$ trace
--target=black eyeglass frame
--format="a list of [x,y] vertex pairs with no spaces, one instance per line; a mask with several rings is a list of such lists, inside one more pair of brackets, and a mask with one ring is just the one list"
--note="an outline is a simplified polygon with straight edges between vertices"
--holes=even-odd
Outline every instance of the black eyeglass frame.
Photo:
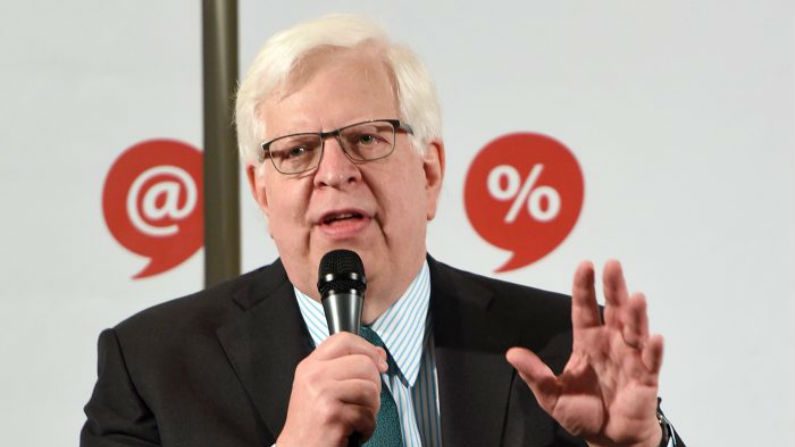
[[408,134],[413,135],[413,128],[408,124],[403,122],[398,119],[374,119],[351,124],[332,130],[324,132],[306,132],[284,135],[273,139],[261,144],[260,162],[264,161],[266,158],[270,159],[272,164],[278,173],[285,175],[298,175],[315,169],[319,164],[297,172],[283,172],[276,166],[276,162],[270,155],[270,145],[277,141],[282,139],[300,136],[318,136],[321,142],[320,153],[318,160],[322,160],[326,139],[333,136],[337,139],[344,154],[352,161],[356,163],[362,163],[386,158],[394,152],[397,142],[393,140],[391,150],[384,155],[376,158],[366,159],[356,158],[346,150],[346,145],[342,143],[341,136],[342,132],[347,129],[365,124],[382,122],[389,123],[393,128],[395,134],[400,130],[404,131]]

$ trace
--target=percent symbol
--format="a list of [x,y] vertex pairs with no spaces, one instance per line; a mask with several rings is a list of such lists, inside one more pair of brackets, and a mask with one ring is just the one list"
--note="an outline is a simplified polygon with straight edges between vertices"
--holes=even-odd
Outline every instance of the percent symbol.
[[[548,222],[554,219],[559,214],[561,206],[560,196],[556,189],[546,185],[535,186],[544,168],[543,164],[537,162],[532,168],[528,176],[520,188],[521,178],[517,169],[509,165],[498,165],[490,171],[487,180],[487,185],[490,195],[497,200],[504,201],[513,199],[513,203],[504,218],[505,223],[514,223],[522,207],[526,202],[529,215],[538,222]],[[542,208],[544,198],[546,202],[546,209]]]

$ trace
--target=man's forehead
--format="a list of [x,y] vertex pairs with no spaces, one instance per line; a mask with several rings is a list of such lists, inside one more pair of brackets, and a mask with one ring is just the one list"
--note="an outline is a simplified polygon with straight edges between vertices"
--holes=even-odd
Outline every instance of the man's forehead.
[[385,75],[394,89],[395,84],[394,75],[391,68],[385,60],[382,52],[373,44],[362,44],[352,48],[346,48],[334,46],[322,46],[308,52],[296,60],[289,72],[282,82],[278,84],[268,98],[276,103],[281,102],[304,87],[323,71],[349,69],[363,82],[379,80]]
[[[358,121],[395,117],[399,111],[397,97],[391,72],[381,58],[373,53],[343,49],[335,49],[305,59],[263,103],[259,116],[265,123],[266,134],[263,139],[273,138],[281,135],[300,132],[328,130]],[[324,79],[312,82],[321,75]]]

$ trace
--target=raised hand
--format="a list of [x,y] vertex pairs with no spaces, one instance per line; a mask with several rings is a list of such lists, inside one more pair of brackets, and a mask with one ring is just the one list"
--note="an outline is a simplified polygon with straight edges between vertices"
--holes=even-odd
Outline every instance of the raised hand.
[[369,438],[375,428],[376,415],[380,406],[381,374],[387,370],[386,355],[384,350],[353,334],[342,332],[329,337],[298,365],[295,372],[285,425],[276,443],[280,447],[303,446],[327,446],[346,447],[350,435],[355,432],[362,435],[362,440]]
[[620,264],[616,261],[608,261],[604,267],[603,280],[606,303],[603,322],[599,312],[594,286],[594,268],[590,262],[581,262],[575,274],[572,297],[572,315],[573,339],[572,354],[561,375],[557,376],[532,352],[523,348],[511,348],[505,356],[534,393],[539,404],[570,433],[583,439],[591,446],[659,446],[662,432],[656,416],[658,378],[663,356],[663,339],[660,335],[649,336],[645,297],[640,293],[628,294]]

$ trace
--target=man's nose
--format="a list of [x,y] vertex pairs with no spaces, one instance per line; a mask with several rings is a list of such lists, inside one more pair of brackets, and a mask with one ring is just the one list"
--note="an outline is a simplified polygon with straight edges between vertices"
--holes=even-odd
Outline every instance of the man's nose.
[[316,186],[325,186],[340,187],[350,183],[354,183],[361,180],[361,173],[358,166],[348,158],[340,144],[338,138],[330,137],[325,140],[322,157],[319,163],[315,177],[315,182]]

